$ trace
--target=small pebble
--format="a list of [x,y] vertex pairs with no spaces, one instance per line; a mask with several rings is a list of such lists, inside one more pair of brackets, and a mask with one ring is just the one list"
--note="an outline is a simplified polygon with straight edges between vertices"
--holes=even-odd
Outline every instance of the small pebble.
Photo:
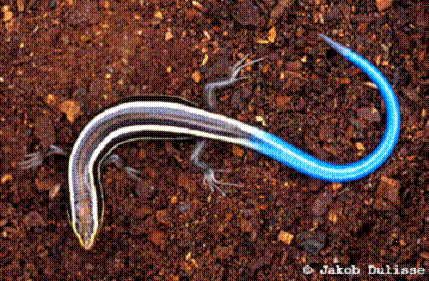
[[154,245],[158,246],[163,245],[166,243],[166,239],[167,235],[163,232],[158,230],[155,230],[149,234],[149,239]]
[[325,246],[326,240],[326,236],[327,235],[322,232],[318,231],[319,232],[306,231],[308,232],[299,233],[296,238],[297,243],[302,247],[308,252],[311,253],[315,253],[321,250]]
[[374,203],[374,208],[378,210],[388,210],[393,208],[392,204],[397,206],[401,203],[399,196],[400,185],[400,181],[388,177],[382,176],[377,190],[375,194],[376,195],[376,199]]
[[1,178],[1,183],[4,184],[10,181],[12,181],[13,178],[11,174],[4,174]]
[[358,142],[355,143],[357,149],[361,151],[365,151],[365,148],[363,144],[364,143]]
[[332,195],[326,192],[324,192],[317,197],[313,204],[312,209],[312,213],[316,216],[321,216],[326,213],[327,209],[327,206],[332,203]]
[[66,114],[67,120],[71,123],[73,123],[76,119],[78,117],[83,114],[83,113],[79,104],[76,102],[72,100],[67,100],[63,102],[62,102],[59,107],[60,111]]
[[292,5],[294,1],[292,0],[279,0],[277,4],[272,10],[270,15],[270,19],[276,20],[281,17],[284,13],[286,9]]
[[298,38],[299,38],[303,36],[305,32],[305,29],[301,26],[299,26],[296,32],[297,39]]
[[374,107],[362,107],[357,110],[357,114],[359,118],[361,118],[370,122],[380,122],[381,120],[381,116],[378,110]]
[[195,83],[200,83],[202,79],[201,72],[198,70],[194,71],[191,75],[191,76]]
[[18,11],[21,12],[23,12],[25,8],[24,7],[24,1],[22,0],[17,0],[16,2],[18,7]]
[[382,11],[388,8],[392,5],[393,1],[394,0],[376,0],[376,5],[378,10],[381,11]]
[[167,32],[165,34],[165,41],[169,41],[170,40],[174,37],[172,33],[170,28],[167,28]]
[[291,96],[282,95],[284,96],[279,95],[281,96],[276,96],[276,105],[277,109],[287,109],[287,106],[290,102],[292,98]]
[[256,26],[258,25],[260,21],[260,17],[259,8],[256,6],[250,1],[240,1],[236,6],[235,12],[232,14],[234,18],[240,25],[247,26]]
[[168,210],[164,209],[162,210],[158,210],[156,213],[156,217],[159,222],[168,226],[173,226],[171,218],[168,212]]
[[278,241],[281,241],[288,245],[291,245],[292,241],[294,237],[294,235],[288,232],[281,230],[278,235],[277,237]]
[[277,36],[277,33],[274,25],[268,32],[268,40],[270,43],[274,43]]
[[3,21],[6,22],[10,21],[13,17],[13,12],[8,10],[4,12],[4,14]]
[[154,17],[159,19],[162,20],[164,18],[162,12],[160,11],[156,11],[154,15]]
[[35,181],[36,187],[39,189],[37,190],[46,191],[50,191],[55,186],[59,183],[58,180],[52,177],[48,177],[43,179],[36,178]]
[[239,157],[243,157],[245,152],[242,148],[236,145],[233,145],[232,150],[232,154],[235,156]]
[[36,211],[30,211],[23,219],[23,223],[28,227],[32,227],[43,226],[41,227],[47,226],[47,224],[40,214]]

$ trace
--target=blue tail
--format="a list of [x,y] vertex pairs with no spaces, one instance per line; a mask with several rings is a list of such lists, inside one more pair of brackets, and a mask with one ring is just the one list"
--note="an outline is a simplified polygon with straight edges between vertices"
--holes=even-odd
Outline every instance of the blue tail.
[[373,172],[385,162],[392,152],[399,138],[400,126],[400,110],[397,98],[390,84],[380,71],[367,60],[350,49],[345,47],[320,33],[319,36],[346,58],[357,66],[361,68],[378,87],[385,102],[387,118],[387,123],[385,133],[378,147],[369,155],[360,161],[344,165],[340,165],[322,161],[312,156],[277,137],[269,133],[259,130],[254,133],[255,139],[252,140],[251,147],[259,152],[275,159],[280,162],[312,177],[333,182],[343,182],[355,180],[364,177]]

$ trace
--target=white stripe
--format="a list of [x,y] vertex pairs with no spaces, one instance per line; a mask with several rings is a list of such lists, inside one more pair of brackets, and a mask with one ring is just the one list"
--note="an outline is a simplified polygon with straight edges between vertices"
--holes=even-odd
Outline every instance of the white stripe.
[[[216,134],[204,132],[203,131],[188,129],[190,128],[172,126],[160,125],[133,125],[131,126],[123,127],[116,130],[112,132],[107,136],[99,144],[92,155],[90,159],[88,164],[88,168],[91,169],[94,165],[97,158],[107,144],[108,144],[114,139],[120,136],[136,132],[152,131],[153,132],[167,132],[171,133],[184,134],[205,138],[218,140],[231,143],[239,144],[245,146],[249,141],[245,139],[221,136]],[[129,140],[119,143],[113,146],[106,154],[107,155],[118,146],[126,142],[137,140],[142,138],[134,138]],[[89,177],[93,178],[92,173]]]
[[[130,113],[134,111],[138,112],[141,109],[159,108],[177,110],[186,113],[198,115],[205,119],[226,123],[239,128],[241,131],[252,134],[258,129],[233,119],[197,108],[177,103],[156,101],[137,101],[133,102],[127,102],[107,109],[92,119],[84,128],[80,134],[73,147],[70,157],[68,173],[69,181],[69,188],[72,222],[74,228],[76,220],[76,216],[74,204],[75,198],[75,189],[73,177],[77,177],[73,173],[74,158],[82,148],[83,140],[87,134],[91,134],[94,129],[100,124],[106,122],[113,115],[123,112]],[[92,207],[92,217],[96,231],[99,227],[98,208],[97,191],[95,187],[95,179],[92,171],[96,160],[106,145],[119,136],[137,132],[151,131],[158,132],[165,132],[190,135],[198,137],[213,139],[246,146],[250,146],[249,140],[241,138],[228,137],[202,131],[176,126],[171,126],[152,124],[135,125],[119,128],[113,131],[98,144],[86,166],[87,171],[89,175],[91,186],[90,192]],[[142,138],[134,138],[115,144],[105,156],[122,143],[136,140]],[[95,236],[97,232],[93,232],[93,237]]]

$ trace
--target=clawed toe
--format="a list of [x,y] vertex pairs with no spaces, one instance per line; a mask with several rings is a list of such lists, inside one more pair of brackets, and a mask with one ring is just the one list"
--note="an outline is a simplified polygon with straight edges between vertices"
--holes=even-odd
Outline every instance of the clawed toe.
[[68,154],[65,150],[55,145],[51,145],[46,149],[31,153],[25,155],[23,160],[18,163],[18,165],[21,169],[26,170],[34,168],[36,168],[42,165],[44,159],[47,157],[54,155],[60,155],[67,156]]
[[249,56],[249,53],[241,59],[232,66],[230,73],[228,77],[222,80],[215,82],[209,83],[205,86],[204,90],[205,94],[205,102],[208,108],[212,110],[216,107],[216,101],[214,95],[214,91],[231,85],[240,80],[251,78],[249,76],[243,77],[238,77],[240,72],[243,68],[251,65],[264,59],[265,58],[259,58],[247,63],[244,63]]
[[107,165],[111,164],[115,165],[118,169],[125,171],[125,172],[130,178],[135,180],[138,181],[143,180],[138,176],[142,174],[139,170],[129,166],[125,166],[124,161],[119,155],[115,154],[110,154],[112,155],[107,156],[105,160],[103,161],[103,165]]
[[234,65],[231,70],[229,81],[231,84],[237,81],[250,78],[251,77],[247,77],[237,78],[237,77],[242,69],[255,63],[260,61],[264,59],[265,58],[261,58],[250,61],[252,62],[244,63],[243,65],[243,63],[249,56],[249,54],[246,54],[243,59],[242,59],[235,64]]
[[143,179],[138,175],[141,175],[141,172],[138,170],[132,167],[127,166],[123,168],[123,169],[131,179],[133,179],[137,181],[141,181]]
[[44,157],[42,152],[40,151],[24,155],[25,160],[20,161],[18,164],[18,165],[21,169],[26,170],[30,169],[35,168],[41,165],[43,162]]
[[226,194],[220,186],[226,186],[243,187],[243,185],[225,182],[222,182],[220,181],[215,178],[215,170],[211,169],[208,169],[204,174],[204,176],[203,183],[208,185],[212,191],[213,193],[215,189],[219,191],[225,198]]

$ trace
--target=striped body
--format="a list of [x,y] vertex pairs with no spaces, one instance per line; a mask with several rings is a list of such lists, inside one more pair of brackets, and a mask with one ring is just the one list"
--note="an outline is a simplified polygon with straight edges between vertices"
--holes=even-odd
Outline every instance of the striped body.
[[103,194],[100,179],[100,166],[104,159],[114,148],[123,143],[140,139],[163,139],[168,138],[179,139],[193,137],[198,137],[238,144],[255,150],[312,177],[334,182],[342,182],[354,180],[364,177],[372,172],[384,163],[391,153],[398,140],[400,128],[400,113],[398,101],[391,86],[384,76],[370,63],[359,55],[324,36],[319,35],[339,52],[363,70],[379,88],[386,105],[387,123],[385,133],[380,144],[370,155],[359,161],[351,164],[339,165],[322,161],[312,156],[277,137],[271,134],[233,119],[197,108],[190,103],[182,99],[165,97],[161,99],[149,97],[124,101],[105,110],[93,118],[85,127],[75,143],[70,157],[68,170],[71,220],[73,229],[81,244],[86,250],[91,248],[102,221],[103,213]]
[[192,137],[199,137],[213,139],[251,147],[250,140],[253,132],[258,129],[222,115],[211,113],[193,106],[186,101],[176,98],[159,97],[161,101],[152,101],[143,96],[141,101],[136,100],[122,103],[105,110],[89,122],[82,131],[73,148],[69,162],[69,187],[71,220],[73,229],[83,247],[89,249],[101,224],[103,214],[102,189],[100,181],[100,164],[109,153],[120,144],[140,139],[180,139]]

